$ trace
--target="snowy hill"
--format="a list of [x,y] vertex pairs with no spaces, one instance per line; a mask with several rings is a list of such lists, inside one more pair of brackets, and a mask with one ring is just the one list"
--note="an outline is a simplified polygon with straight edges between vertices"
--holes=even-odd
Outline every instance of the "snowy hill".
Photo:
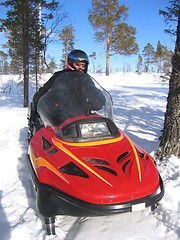
[[[122,214],[106,217],[78,218],[67,216],[58,216],[56,222],[56,236],[47,236],[43,228],[43,220],[36,208],[36,198],[33,187],[30,174],[28,170],[26,162],[27,146],[27,108],[22,107],[23,98],[22,87],[17,76],[3,76],[0,80],[0,86],[1,90],[0,95],[0,145],[1,149],[0,154],[0,240],[15,240],[19,239],[28,240],[51,240],[96,240],[100,238],[104,240],[112,239],[117,240],[121,239],[126,240],[176,240],[180,239],[179,195],[180,185],[180,160],[172,156],[166,162],[157,162],[159,170],[164,182],[165,188],[165,196],[161,201],[159,207],[151,214],[147,209],[146,211]],[[158,140],[162,129],[168,89],[168,83],[162,83],[160,77],[154,74],[149,75],[123,74],[113,74],[108,77],[101,75],[93,75],[94,78],[111,93],[114,105],[114,119],[116,124],[136,143],[148,152],[153,156],[158,147],[159,142]],[[34,93],[33,84],[30,89],[31,98]],[[44,82],[50,76],[44,76]]]

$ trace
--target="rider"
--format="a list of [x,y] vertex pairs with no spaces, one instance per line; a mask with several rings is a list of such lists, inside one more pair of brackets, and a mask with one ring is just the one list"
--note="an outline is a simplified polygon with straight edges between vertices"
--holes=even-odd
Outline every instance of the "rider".
[[[59,89],[58,95],[61,100],[61,104],[62,102],[66,108],[66,112],[68,111],[68,107],[70,104],[67,99],[67,94],[70,98],[70,101],[75,105],[77,98],[75,95],[78,91],[78,95],[80,95],[79,91],[76,89],[80,89],[83,82],[84,88],[84,93],[88,91],[88,96],[84,102],[88,102],[89,106],[89,110],[98,110],[102,108],[105,103],[105,99],[103,95],[101,95],[96,88],[90,77],[87,73],[89,61],[87,54],[84,51],[75,49],[68,54],[67,63],[67,68],[61,71],[56,72],[39,90],[34,96],[33,99],[32,105],[31,120],[35,123],[39,118],[37,111],[37,105],[41,97],[47,92],[48,96],[52,95],[51,98],[52,100],[53,85]],[[78,100],[79,102],[79,114],[81,109],[86,105],[82,101]],[[67,78],[73,79],[73,74],[74,76],[76,72],[76,79],[78,73],[78,81],[73,81]],[[94,95],[89,93],[94,91]],[[74,93],[74,102],[72,101],[73,97]],[[50,93],[48,91],[51,89]],[[86,79],[86,81],[83,80]],[[72,90],[75,89],[77,90]],[[72,114],[73,116],[73,111]]]
[[54,74],[39,90],[33,97],[33,102],[32,102],[34,110],[38,109],[37,108],[37,104],[39,100],[53,85],[56,78],[61,74],[65,72],[72,71],[80,71],[86,73],[88,68],[89,60],[87,55],[84,51],[80,50],[73,50],[68,54],[67,63],[67,68],[60,71],[54,73]]

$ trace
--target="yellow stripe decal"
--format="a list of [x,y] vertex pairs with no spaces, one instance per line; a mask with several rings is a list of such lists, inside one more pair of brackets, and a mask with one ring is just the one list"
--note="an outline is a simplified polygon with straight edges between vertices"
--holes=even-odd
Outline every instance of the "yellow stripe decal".
[[137,152],[135,148],[133,143],[127,135],[126,136],[131,146],[134,153],[137,166],[138,169],[139,179],[141,183],[142,178],[141,174],[141,170],[139,160],[139,156],[138,158]]
[[60,149],[75,160],[76,161],[88,170],[96,176],[109,185],[112,186],[112,184],[111,184],[102,177],[87,165],[84,163],[78,158],[73,154],[66,148],[63,145],[63,144],[55,139],[52,139],[52,142]]
[[35,167],[36,168],[42,167],[43,166],[49,169],[64,180],[65,181],[68,183],[70,182],[56,169],[56,168],[46,160],[44,158],[40,157],[36,158],[34,154],[30,148],[30,154]]

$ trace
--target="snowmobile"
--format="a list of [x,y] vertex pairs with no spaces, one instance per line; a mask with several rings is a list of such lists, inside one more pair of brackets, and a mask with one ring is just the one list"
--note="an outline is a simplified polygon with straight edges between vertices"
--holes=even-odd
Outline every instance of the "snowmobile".
[[[112,101],[110,94],[104,89],[93,79],[93,83],[98,90],[103,95],[105,100],[101,109],[97,108],[91,109],[88,105],[88,114],[79,114],[80,105],[78,106],[78,114],[74,114],[76,111],[74,104],[76,99],[73,97],[73,103],[69,104],[70,100],[62,100],[62,96],[58,97],[60,88],[58,81],[54,83],[53,87],[39,100],[38,107],[38,111],[41,123],[41,128],[37,129],[29,117],[30,134],[28,156],[28,164],[36,190],[37,196],[37,207],[40,213],[45,219],[47,234],[55,234],[55,215],[67,215],[80,217],[99,216],[103,216],[127,212],[139,211],[148,208],[155,209],[164,194],[163,182],[152,157],[146,152],[138,146],[120,129],[116,125],[113,120]],[[59,111],[52,109],[60,105],[64,105],[66,113],[64,114],[62,108]],[[71,110],[68,118],[68,110],[70,104]]]

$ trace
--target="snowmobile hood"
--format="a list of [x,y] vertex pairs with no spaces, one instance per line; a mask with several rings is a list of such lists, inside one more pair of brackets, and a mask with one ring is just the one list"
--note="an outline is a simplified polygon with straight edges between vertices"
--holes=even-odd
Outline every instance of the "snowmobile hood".
[[[83,117],[76,121],[71,121],[57,129],[55,136],[51,128],[41,128],[31,140],[30,147],[30,156],[33,161],[34,169],[40,182],[47,184],[74,197],[79,198],[84,201],[90,202],[96,204],[109,204],[138,199],[152,194],[158,190],[159,184],[159,175],[153,160],[150,156],[137,146],[119,129],[108,119],[96,117]],[[89,124],[93,135],[88,133],[87,138],[84,134],[84,141],[77,132],[82,124]],[[91,123],[95,128],[103,122],[108,128],[110,134],[104,129],[104,125],[102,125],[103,134],[93,129]],[[95,122],[95,118],[98,123],[96,127]],[[82,126],[80,130],[84,130]]]

